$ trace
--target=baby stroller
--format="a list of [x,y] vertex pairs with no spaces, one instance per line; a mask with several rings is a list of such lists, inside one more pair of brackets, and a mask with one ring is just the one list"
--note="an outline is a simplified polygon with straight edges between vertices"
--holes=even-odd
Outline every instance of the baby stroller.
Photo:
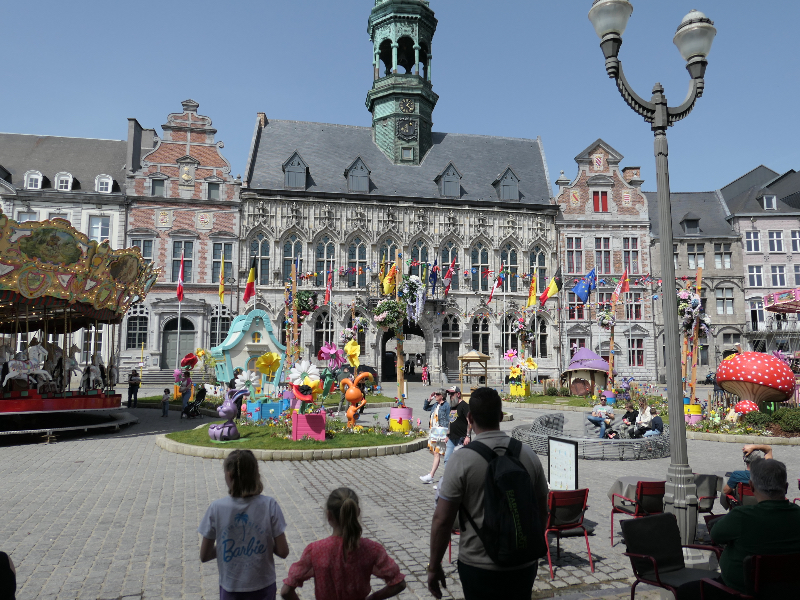
[[195,399],[189,403],[182,412],[182,416],[186,416],[187,418],[202,417],[202,413],[200,413],[200,407],[206,396],[206,391],[204,386],[200,386],[195,395]]

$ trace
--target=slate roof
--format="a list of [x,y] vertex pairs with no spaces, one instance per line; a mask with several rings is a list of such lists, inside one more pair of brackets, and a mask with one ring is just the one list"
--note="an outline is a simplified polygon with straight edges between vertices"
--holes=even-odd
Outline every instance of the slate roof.
[[738,178],[722,188],[720,191],[726,201],[731,200],[754,186],[763,186],[778,177],[780,174],[763,165],[759,166]]
[[[733,215],[743,215],[755,214],[761,216],[766,216],[786,214],[797,214],[800,209],[800,173],[791,170],[771,182],[766,188],[761,185],[753,186],[731,199],[726,198],[728,207]],[[766,194],[774,194],[776,198],[776,207],[773,211],[764,209],[759,198]]]
[[60,172],[70,172],[80,183],[80,190],[75,191],[94,192],[96,176],[103,174],[110,175],[116,182],[120,190],[125,186],[126,141],[34,135],[0,133],[0,165],[10,172],[12,185],[21,190],[24,186],[24,174],[30,170],[38,170],[51,181],[51,187],[55,185],[54,180],[56,174]]
[[435,179],[452,162],[461,174],[462,201],[499,201],[497,191],[491,184],[510,167],[519,178],[520,204],[550,205],[551,189],[546,169],[546,162],[540,140],[433,132],[433,145],[420,166],[394,165],[373,142],[373,128],[295,121],[269,120],[255,146],[255,156],[249,156],[252,174],[248,173],[250,189],[284,190],[284,174],[280,166],[297,150],[309,167],[308,192],[348,193],[347,180],[344,175],[345,170],[359,155],[371,170],[371,195],[442,199]]
[[[723,237],[739,237],[736,233],[732,231],[730,225],[726,220],[725,208],[719,195],[713,192],[671,193],[671,203],[673,226],[673,238],[678,239],[687,239]],[[656,192],[644,192],[648,202],[648,209],[651,225],[651,234],[654,238],[659,239],[659,211]],[[700,234],[685,234],[681,223],[686,218],[699,218]]]

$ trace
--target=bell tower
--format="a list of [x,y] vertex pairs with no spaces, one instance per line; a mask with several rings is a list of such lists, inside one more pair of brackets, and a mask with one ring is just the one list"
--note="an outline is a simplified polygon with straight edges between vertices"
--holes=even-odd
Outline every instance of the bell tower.
[[432,40],[438,22],[429,6],[429,0],[376,0],[368,22],[368,32],[373,45],[374,83],[367,96],[366,105],[372,116],[374,141],[394,164],[419,165],[432,144],[432,113],[439,98],[432,90],[431,76]]

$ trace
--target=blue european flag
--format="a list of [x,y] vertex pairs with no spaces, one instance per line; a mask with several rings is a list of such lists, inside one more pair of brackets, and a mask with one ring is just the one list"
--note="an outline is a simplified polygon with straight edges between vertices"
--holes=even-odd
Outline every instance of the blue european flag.
[[597,288],[595,268],[593,268],[587,275],[582,278],[578,284],[576,284],[572,291],[580,300],[584,305],[588,300],[588,298],[591,291]]

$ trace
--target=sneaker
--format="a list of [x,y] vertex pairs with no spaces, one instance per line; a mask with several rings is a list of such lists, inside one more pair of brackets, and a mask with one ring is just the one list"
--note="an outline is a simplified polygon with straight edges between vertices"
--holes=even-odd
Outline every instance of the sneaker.
[[432,482],[434,478],[429,475],[431,474],[427,474],[423,476],[420,476],[420,479],[423,483],[428,484]]

